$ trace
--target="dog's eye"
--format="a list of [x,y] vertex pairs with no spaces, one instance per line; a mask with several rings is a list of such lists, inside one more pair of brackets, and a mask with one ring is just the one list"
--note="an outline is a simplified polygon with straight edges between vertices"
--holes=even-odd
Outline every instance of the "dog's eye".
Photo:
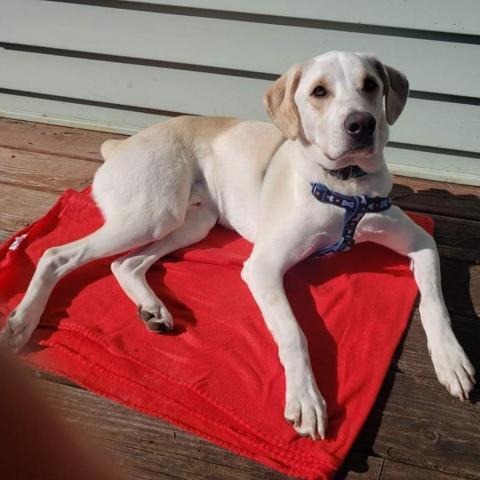
[[364,83],[363,88],[364,91],[369,92],[373,92],[378,87],[378,83],[373,79],[371,78],[367,78]]
[[322,97],[326,96],[327,92],[327,90],[322,86],[320,85],[316,87],[315,88],[312,92],[311,95],[315,97]]

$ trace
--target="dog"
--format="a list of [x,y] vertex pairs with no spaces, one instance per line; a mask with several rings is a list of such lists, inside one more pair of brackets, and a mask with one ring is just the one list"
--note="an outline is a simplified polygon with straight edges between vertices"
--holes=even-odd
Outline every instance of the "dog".
[[[396,121],[406,104],[409,86],[405,75],[368,54],[340,52],[329,52],[292,67],[271,85],[265,95],[264,104],[273,124],[229,118],[181,116],[150,127],[124,140],[107,140],[100,149],[105,160],[94,176],[92,194],[104,217],[104,226],[80,240],[46,250],[39,262],[25,296],[9,317],[1,341],[16,351],[25,345],[39,322],[51,292],[59,280],[73,270],[95,259],[124,253],[111,264],[112,271],[126,294],[137,306],[139,316],[150,330],[160,332],[172,329],[173,321],[169,311],[146,282],[145,273],[160,258],[177,249],[191,245],[204,238],[217,222],[237,232],[253,244],[253,249],[240,274],[248,286],[278,347],[279,359],[284,369],[286,392],[284,415],[300,435],[324,440],[327,426],[326,404],[317,386],[310,363],[306,339],[295,318],[285,293],[282,278],[289,268],[315,252],[347,250],[353,242],[374,242],[410,258],[412,270],[421,295],[419,310],[437,377],[455,398],[467,399],[475,381],[473,368],[453,332],[441,290],[439,259],[434,239],[387,199],[393,185],[382,154],[388,138],[388,126]],[[373,211],[364,210],[347,222],[347,210],[337,202],[350,199],[363,206],[375,203]]]

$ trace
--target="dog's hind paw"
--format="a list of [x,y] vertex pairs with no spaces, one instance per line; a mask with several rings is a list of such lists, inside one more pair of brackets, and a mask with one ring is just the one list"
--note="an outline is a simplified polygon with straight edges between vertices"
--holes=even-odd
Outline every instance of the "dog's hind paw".
[[167,308],[163,306],[159,306],[153,309],[148,309],[138,305],[138,314],[141,319],[145,322],[147,329],[153,332],[162,333],[170,332],[173,328],[173,320],[171,315]]

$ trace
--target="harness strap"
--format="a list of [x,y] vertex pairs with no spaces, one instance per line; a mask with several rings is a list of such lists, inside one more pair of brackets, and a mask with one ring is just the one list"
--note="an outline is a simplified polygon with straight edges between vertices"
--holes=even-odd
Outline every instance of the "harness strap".
[[366,213],[380,212],[388,209],[392,204],[391,197],[369,197],[362,195],[349,196],[329,190],[324,184],[318,183],[311,183],[313,196],[319,201],[323,203],[328,203],[345,209],[345,213],[342,236],[337,242],[313,253],[312,256],[319,257],[341,251],[346,251],[350,250],[354,243],[354,236],[357,225]]

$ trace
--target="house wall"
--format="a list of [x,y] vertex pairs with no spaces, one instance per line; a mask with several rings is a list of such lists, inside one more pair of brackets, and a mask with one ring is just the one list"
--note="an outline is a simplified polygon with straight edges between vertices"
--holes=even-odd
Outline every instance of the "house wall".
[[262,104],[263,93],[271,82],[292,64],[329,50],[371,51],[385,62],[405,72],[410,79],[411,91],[405,112],[391,131],[391,140],[386,153],[392,172],[411,176],[478,185],[480,181],[480,4],[477,0],[343,0],[202,0],[99,1],[0,0],[0,114],[9,117],[125,133],[132,133],[161,119],[181,113],[234,116],[267,120]]

